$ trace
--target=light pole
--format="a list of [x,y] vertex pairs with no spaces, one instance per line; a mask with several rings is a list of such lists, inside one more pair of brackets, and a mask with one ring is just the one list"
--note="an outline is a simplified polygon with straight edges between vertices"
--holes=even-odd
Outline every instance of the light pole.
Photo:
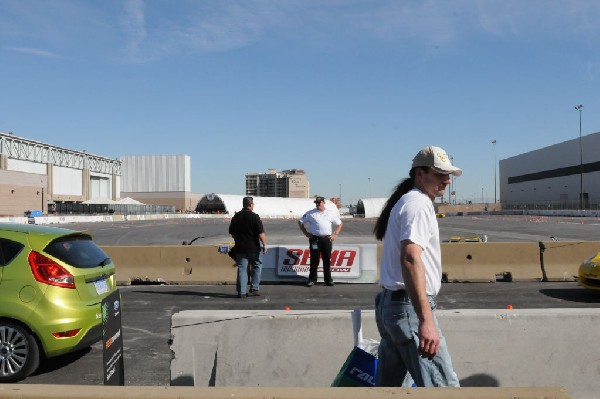
[[371,198],[371,179],[372,178],[368,177],[368,184],[369,194],[369,198]]
[[339,183],[339,202],[341,208],[342,205],[342,185],[343,184]]
[[497,174],[496,163],[497,163],[496,156],[496,140],[493,140],[492,142],[494,149],[494,202],[496,205],[497,199],[497,194],[496,190],[497,186],[497,182],[496,178]]
[[[456,193],[454,181],[454,175],[451,175],[451,194],[453,197],[453,204],[456,204]],[[453,166],[453,158],[454,157],[450,156],[451,163]]]
[[579,104],[574,107],[579,113],[579,139],[580,161],[580,209],[583,210],[583,174],[582,151],[582,113],[583,105]]
[[448,204],[451,204],[451,192],[452,188],[451,183],[448,188]]

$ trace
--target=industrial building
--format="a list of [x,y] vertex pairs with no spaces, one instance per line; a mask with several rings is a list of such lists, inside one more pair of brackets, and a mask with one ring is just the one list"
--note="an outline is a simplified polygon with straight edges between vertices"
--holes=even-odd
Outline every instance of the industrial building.
[[172,205],[179,211],[194,211],[202,195],[191,193],[191,161],[189,155],[143,155],[137,156],[130,155],[121,157],[122,165],[122,175],[121,196],[130,197],[147,204],[162,205]]
[[256,197],[272,197],[295,198],[309,198],[310,185],[304,170],[298,169],[285,170],[281,172],[276,171],[276,169],[268,169],[266,173],[246,173],[246,195]]
[[26,211],[38,210],[44,213],[53,212],[58,205],[68,203],[80,203],[93,198],[100,197],[116,200],[120,195],[121,161],[80,151],[70,150],[10,134],[0,133],[0,215],[8,216],[21,215]]
[[501,160],[499,164],[500,198],[503,209],[535,208],[540,209],[599,209],[600,201],[600,133],[591,134]]
[[[108,158],[82,151],[72,150],[6,133],[0,133],[0,216],[21,216],[30,211],[39,211],[44,214],[61,213],[111,213],[115,211],[130,213],[161,213],[179,210],[194,210],[201,194],[194,195],[189,192],[190,182],[189,157],[185,155],[171,156],[129,156],[122,160]],[[143,203],[132,203],[130,197]]]
[[[81,212],[85,203],[99,204],[103,198],[108,204],[128,197],[143,203],[136,206],[140,213],[163,211],[160,207],[144,210],[143,206],[154,207],[167,206],[170,211],[229,212],[238,207],[238,196],[191,194],[191,164],[189,155],[159,155],[125,156],[120,159],[113,159],[75,150],[71,150],[5,133],[0,133],[0,216],[17,216],[29,211],[38,210],[45,214],[58,211]],[[502,209],[600,209],[600,132],[584,136],[508,158],[499,161],[499,184]],[[265,173],[246,173],[246,196],[298,199],[310,199],[308,178],[302,169],[278,171],[270,169]],[[265,215],[296,216],[301,209],[310,208],[311,203],[284,202],[276,202],[281,209],[274,213],[275,202],[265,202]],[[386,198],[364,198],[358,202],[358,213],[367,217],[377,217]]]

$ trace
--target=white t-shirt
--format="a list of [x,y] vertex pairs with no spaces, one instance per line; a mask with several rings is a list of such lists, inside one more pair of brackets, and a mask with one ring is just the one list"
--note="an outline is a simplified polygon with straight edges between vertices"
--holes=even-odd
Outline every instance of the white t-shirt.
[[308,226],[307,230],[310,234],[318,236],[327,236],[333,233],[332,224],[336,226],[342,224],[341,220],[335,213],[329,212],[326,208],[322,213],[317,207],[304,214],[298,221]]
[[425,267],[426,283],[426,291],[428,295],[437,295],[441,287],[442,273],[438,223],[432,201],[427,195],[417,189],[413,189],[403,196],[394,206],[391,212],[383,241],[383,246],[380,269],[380,285],[391,290],[404,289],[405,285],[402,272],[400,252],[402,240],[408,240],[420,246],[423,250],[421,257]]

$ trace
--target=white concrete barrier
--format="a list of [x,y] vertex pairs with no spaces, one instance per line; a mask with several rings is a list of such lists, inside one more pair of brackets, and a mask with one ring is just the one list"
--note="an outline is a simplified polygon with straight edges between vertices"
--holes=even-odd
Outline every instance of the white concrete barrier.
[[[171,366],[171,385],[184,385],[229,387],[233,386],[322,387],[330,385],[353,345],[351,311],[292,311],[184,311],[173,315],[171,330],[173,339],[171,348],[174,355]],[[600,309],[490,309],[486,310],[464,310],[438,311],[438,317],[448,343],[454,366],[463,386],[478,387],[526,387],[563,386],[573,398],[597,398],[600,391],[600,349],[597,345],[597,327],[600,321]],[[363,337],[379,339],[372,310],[363,312]]]
[[93,399],[108,398],[131,399],[233,399],[362,399],[366,398],[373,399],[405,398],[420,399],[519,399],[568,399],[572,398],[561,388],[547,387],[525,388],[438,388],[434,389],[410,388],[278,388],[264,387],[218,387],[126,386],[102,386],[30,384],[3,384],[0,388],[0,399]]

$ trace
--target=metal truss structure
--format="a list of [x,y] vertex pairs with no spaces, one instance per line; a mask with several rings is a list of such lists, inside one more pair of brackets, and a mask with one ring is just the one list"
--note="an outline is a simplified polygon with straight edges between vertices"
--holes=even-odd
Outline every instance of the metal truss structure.
[[87,169],[92,172],[108,174],[121,175],[121,161],[82,152],[62,148],[9,134],[0,133],[0,154],[6,155],[10,158],[15,159],[40,163],[48,163],[53,165],[78,169]]

